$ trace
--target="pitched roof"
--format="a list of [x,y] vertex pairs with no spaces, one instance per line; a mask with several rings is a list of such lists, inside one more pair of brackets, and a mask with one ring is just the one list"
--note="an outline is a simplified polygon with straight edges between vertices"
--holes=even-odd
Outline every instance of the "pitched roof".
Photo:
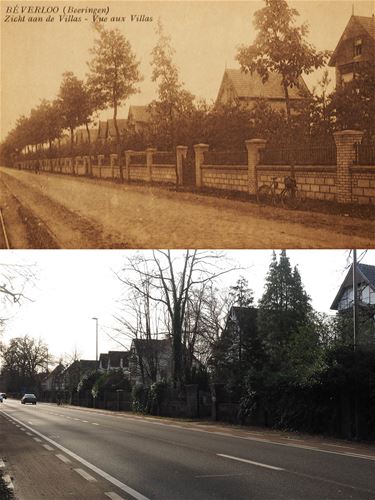
[[346,35],[351,28],[356,25],[360,25],[370,36],[375,41],[375,17],[357,16],[352,15],[349,20],[332,55],[328,64],[330,66],[335,66],[336,61],[339,48],[342,43],[346,37]]
[[360,16],[353,16],[363,27],[374,40],[375,40],[375,16],[373,15],[372,17]]
[[[357,266],[357,284],[366,283],[375,291],[375,266],[371,265],[363,264],[359,263]],[[331,310],[337,310],[339,302],[343,293],[345,289],[352,286],[352,273],[353,265],[351,265],[343,282],[331,306]]]
[[128,362],[128,360],[130,353],[129,351],[109,351],[108,354],[109,363],[112,368],[116,368],[116,367],[120,368],[121,364],[121,358],[123,361],[123,366],[125,366]]
[[99,365],[101,362],[101,366],[106,368],[108,364],[108,354],[106,353],[101,353],[99,357]]
[[[274,99],[284,99],[284,91],[281,82],[281,76],[276,73],[270,73],[267,81],[264,84],[260,76],[257,72],[252,73],[248,72],[246,73],[239,69],[226,69],[223,78],[221,86],[227,77],[229,79],[238,98],[247,99],[261,98]],[[289,95],[291,99],[301,99],[302,97],[301,92],[308,92],[308,89],[302,77],[299,78],[299,87],[293,87],[289,89]]]
[[[114,137],[116,136],[116,132],[113,119],[110,119],[107,121],[108,125],[108,136],[110,137]],[[127,119],[117,119],[117,123],[119,131],[120,134],[127,130]]]
[[150,113],[149,108],[148,106],[132,105],[129,107],[128,118],[129,120],[129,118],[135,122],[146,123],[150,122]]
[[162,352],[164,352],[172,347],[172,340],[168,338],[169,339],[135,339],[132,341],[132,345],[136,350],[138,355],[142,355],[151,351],[156,354]]

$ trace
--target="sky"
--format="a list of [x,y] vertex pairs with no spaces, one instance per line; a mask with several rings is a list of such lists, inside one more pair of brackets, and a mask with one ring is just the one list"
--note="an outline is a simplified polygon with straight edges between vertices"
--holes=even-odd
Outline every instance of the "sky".
[[[20,307],[16,305],[7,311],[9,318],[3,332],[3,340],[8,341],[11,337],[27,335],[43,339],[49,346],[50,353],[57,359],[64,354],[72,354],[76,349],[82,359],[95,359],[95,321],[91,318],[98,317],[99,325],[99,352],[106,352],[110,349],[121,350],[120,346],[108,338],[107,333],[112,333],[115,326],[114,314],[119,311],[118,301],[122,294],[122,285],[114,273],[122,268],[126,258],[137,253],[130,250],[60,250],[28,251],[17,250],[13,251],[0,251],[0,274],[2,264],[34,264],[38,279],[34,287],[27,289],[27,295],[33,300],[25,303]],[[305,288],[312,300],[313,307],[318,311],[333,314],[330,307],[345,276],[350,262],[349,250],[286,250],[292,265],[297,265]],[[240,276],[244,276],[248,281],[257,302],[263,293],[265,279],[271,260],[272,250],[232,250],[224,252],[228,259],[228,266],[240,268],[224,276],[217,284],[223,287],[228,287],[234,284]],[[361,262],[375,265],[375,250],[368,250]],[[363,251],[358,250],[359,257]],[[180,251],[174,251],[175,256]]]
[[[52,101],[57,95],[63,72],[72,71],[80,78],[85,78],[87,71],[86,63],[91,57],[89,51],[93,44],[94,34],[90,15],[80,14],[82,22],[59,20],[64,7],[70,6],[82,9],[92,7],[110,9],[105,24],[109,28],[118,28],[129,40],[137,56],[144,79],[139,86],[140,92],[132,97],[120,111],[119,117],[126,117],[128,104],[146,105],[156,97],[155,84],[151,82],[150,53],[156,41],[155,29],[156,21],[160,17],[175,49],[175,61],[180,70],[181,79],[192,93],[211,102],[215,100],[225,68],[239,67],[234,58],[239,45],[252,43],[256,34],[252,22],[254,12],[265,4],[260,1],[180,1],[96,2],[56,2],[42,1],[41,5],[58,10],[53,22],[46,22],[47,14],[41,14],[42,22],[28,22],[29,13],[22,22],[6,22],[6,16],[12,8],[39,5],[32,2],[1,1],[1,125],[0,136],[3,140],[21,114],[27,115],[44,98]],[[350,17],[353,5],[355,14],[369,16],[374,13],[374,1],[292,0],[288,3],[299,11],[301,22],[307,21],[310,26],[309,41],[319,49],[334,49]],[[307,76],[306,81],[311,90],[321,76],[321,71]],[[100,118],[105,119],[111,117],[111,110],[101,113]],[[142,21],[130,20],[132,16],[141,16]],[[126,18],[119,22],[110,20],[114,17]]]

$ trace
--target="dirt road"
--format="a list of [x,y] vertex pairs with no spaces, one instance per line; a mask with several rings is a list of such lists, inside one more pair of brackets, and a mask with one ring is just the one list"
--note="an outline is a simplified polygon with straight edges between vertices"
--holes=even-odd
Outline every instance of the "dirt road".
[[[119,185],[104,181],[45,174],[38,175],[23,171],[0,168],[1,190],[4,185],[9,197],[15,197],[17,202],[28,215],[27,220],[34,216],[37,227],[45,228],[47,248],[281,248],[375,248],[375,221],[315,212],[293,211],[236,200],[231,200],[187,192],[180,193],[162,188],[139,185]],[[12,220],[12,248],[43,248],[43,235],[39,244],[21,237],[22,231],[16,228],[26,222],[19,216],[18,221]]]

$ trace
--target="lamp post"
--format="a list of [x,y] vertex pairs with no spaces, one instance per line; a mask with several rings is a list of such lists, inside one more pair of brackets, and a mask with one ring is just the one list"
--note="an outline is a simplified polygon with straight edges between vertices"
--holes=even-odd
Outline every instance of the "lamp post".
[[96,361],[98,364],[98,318],[96,317],[91,318],[96,321]]

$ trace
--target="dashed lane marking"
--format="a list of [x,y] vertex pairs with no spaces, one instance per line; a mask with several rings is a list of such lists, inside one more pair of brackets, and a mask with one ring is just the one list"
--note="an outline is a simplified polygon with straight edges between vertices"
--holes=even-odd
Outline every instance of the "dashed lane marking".
[[[103,478],[111,483],[122,491],[126,493],[137,500],[150,500],[140,493],[124,483],[109,474],[65,447],[49,438],[33,428],[26,426],[31,431],[35,434],[39,436],[50,443],[63,452],[76,460],[94,472],[99,476]],[[13,418],[17,422],[21,422],[14,417],[2,411],[2,413]]]
[[65,455],[60,454],[56,454],[56,458],[57,457],[62,461],[67,464],[72,462],[71,461],[71,460],[64,456]]
[[73,469],[84,478],[88,481],[92,482],[96,482],[97,480],[92,476],[82,469],[78,468]]
[[223,454],[217,454],[217,456],[218,456],[236,461],[242,462],[261,467],[274,470],[281,471],[285,471],[285,469],[278,467],[273,466],[266,464],[248,460],[246,459],[241,458]]
[[36,437],[33,438],[36,442],[41,443],[42,442],[41,439],[40,439]]
[[27,435],[32,436],[32,433],[28,432],[26,432]]
[[47,444],[43,444],[43,447],[49,451],[53,451],[53,448]]
[[99,426],[101,424],[94,422],[92,422],[92,426],[93,425]]

